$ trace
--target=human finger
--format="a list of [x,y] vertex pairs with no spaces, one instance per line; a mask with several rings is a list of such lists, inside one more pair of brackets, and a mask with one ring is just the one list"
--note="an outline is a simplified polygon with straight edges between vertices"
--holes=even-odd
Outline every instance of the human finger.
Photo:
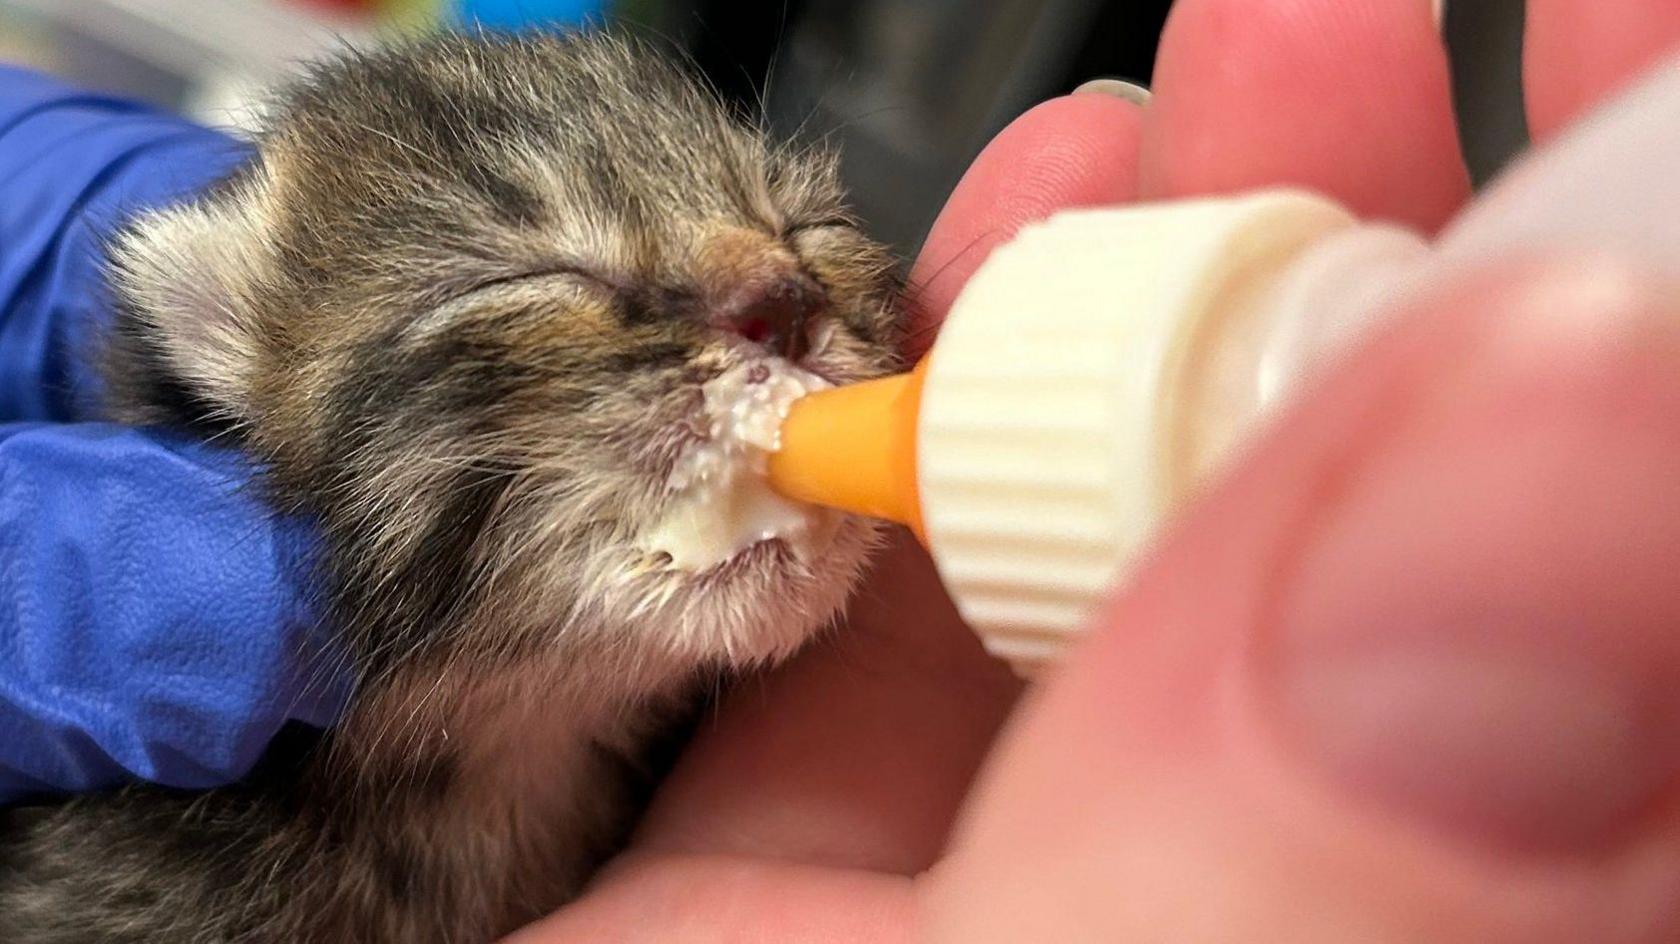
[[1141,149],[1139,183],[1143,199],[1163,199],[1281,185],[1301,186],[1335,197],[1363,216],[1398,221],[1430,232],[1445,222],[1469,196],[1469,185],[1453,120],[1447,60],[1430,8],[1425,0],[1181,0],[1173,9],[1162,39]]
[[1672,381],[1680,358],[1677,295],[1614,263],[1583,261],[1486,274],[1438,295],[1344,366],[1260,443],[1231,479],[1189,514],[1022,720],[990,767],[949,860],[937,871],[927,912],[931,940],[1418,940],[1476,942],[1671,941],[1680,933],[1680,828],[1672,797],[1680,770],[1680,593],[1671,577],[1680,562],[1680,387]]

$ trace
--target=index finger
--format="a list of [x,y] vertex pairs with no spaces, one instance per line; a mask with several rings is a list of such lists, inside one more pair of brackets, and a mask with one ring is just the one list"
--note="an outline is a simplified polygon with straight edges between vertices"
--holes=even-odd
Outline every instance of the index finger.
[[1062,208],[1127,203],[1137,195],[1137,159],[1144,109],[1130,101],[1102,93],[1080,93],[1047,101],[1021,115],[983,150],[962,178],[931,229],[910,276],[920,308],[911,334],[918,342],[911,355],[920,355],[963,285],[994,248],[1011,238],[1023,224],[1044,218]]

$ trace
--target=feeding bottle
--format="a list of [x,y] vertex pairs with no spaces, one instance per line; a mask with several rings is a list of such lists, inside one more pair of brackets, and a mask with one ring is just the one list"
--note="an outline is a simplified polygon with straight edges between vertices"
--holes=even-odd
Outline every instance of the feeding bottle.
[[1680,280],[1680,59],[1673,59],[1555,143],[1525,157],[1431,242],[1405,229],[1361,221],[1330,200],[1302,191],[1280,190],[1120,208],[1068,211],[1025,229],[989,257],[956,299],[931,354],[910,374],[811,394],[793,403],[768,466],[769,485],[789,497],[901,522],[926,545],[961,613],[991,651],[1027,673],[1053,659],[1166,518],[1325,363],[1364,336],[1407,296],[1465,266],[1534,253],[1607,250]]

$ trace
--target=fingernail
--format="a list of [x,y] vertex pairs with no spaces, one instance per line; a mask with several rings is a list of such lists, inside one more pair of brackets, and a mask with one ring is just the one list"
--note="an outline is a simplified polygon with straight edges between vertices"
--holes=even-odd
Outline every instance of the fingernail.
[[1520,297],[1486,303],[1488,328],[1443,364],[1428,393],[1387,418],[1389,429],[1344,466],[1281,583],[1275,638],[1281,710],[1288,735],[1319,770],[1359,799],[1470,841],[1532,851],[1577,851],[1619,841],[1675,783],[1680,766],[1680,403],[1678,315],[1621,270],[1589,267],[1536,280]]
[[1099,78],[1084,82],[1074,90],[1072,94],[1105,94],[1120,98],[1140,106],[1148,106],[1152,98],[1152,92],[1142,85],[1117,78]]

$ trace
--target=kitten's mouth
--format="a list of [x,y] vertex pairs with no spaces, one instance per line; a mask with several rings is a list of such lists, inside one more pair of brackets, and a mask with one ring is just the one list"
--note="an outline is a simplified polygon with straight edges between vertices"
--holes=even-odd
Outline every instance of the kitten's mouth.
[[702,430],[698,430],[674,462],[665,482],[665,500],[661,513],[639,531],[635,543],[643,551],[669,561],[669,569],[705,574],[778,552],[807,560],[815,558],[832,539],[839,520],[839,513],[786,499],[769,488],[764,477],[768,456],[779,447],[779,428],[794,400],[831,384],[815,374],[780,359],[753,359],[730,368],[703,384]]
[[826,356],[839,330],[839,326],[833,319],[824,318],[811,327],[809,335],[809,348],[797,361],[798,368],[816,376],[830,386],[841,384],[841,378],[833,374],[831,365]]

